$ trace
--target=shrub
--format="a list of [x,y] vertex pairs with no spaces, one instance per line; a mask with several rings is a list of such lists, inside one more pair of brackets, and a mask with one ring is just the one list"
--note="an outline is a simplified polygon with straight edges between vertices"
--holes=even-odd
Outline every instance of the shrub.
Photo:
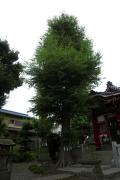
[[29,170],[33,172],[33,173],[40,174],[44,174],[45,170],[43,169],[45,168],[36,164],[34,164],[29,166]]
[[28,152],[23,152],[17,151],[13,153],[13,161],[16,162],[29,162],[35,159],[35,153],[27,151]]

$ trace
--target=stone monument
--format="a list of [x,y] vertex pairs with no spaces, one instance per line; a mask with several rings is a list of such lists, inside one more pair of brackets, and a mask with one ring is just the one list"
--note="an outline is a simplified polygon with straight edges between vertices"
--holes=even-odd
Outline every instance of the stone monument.
[[118,145],[116,141],[112,141],[112,149],[113,155],[112,164],[115,168],[116,167],[120,168],[120,145],[119,143]]
[[87,138],[83,146],[83,150],[81,163],[86,169],[89,165],[92,168],[91,173],[91,175],[94,179],[99,180],[103,180],[104,178],[103,171],[102,173],[101,164],[100,166],[101,161],[96,158],[95,147],[94,145],[91,137],[87,137]]

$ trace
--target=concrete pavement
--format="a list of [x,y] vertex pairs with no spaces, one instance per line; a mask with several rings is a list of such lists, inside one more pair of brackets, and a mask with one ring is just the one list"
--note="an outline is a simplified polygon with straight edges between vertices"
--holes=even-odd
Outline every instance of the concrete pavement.
[[[81,176],[87,175],[89,178],[93,170],[93,166],[88,165],[84,166],[80,164],[76,164],[69,167],[61,168],[59,168],[60,172],[61,173],[53,175],[45,176],[43,177],[39,175],[35,175],[30,172],[27,167],[28,165],[24,166],[26,165],[21,166],[17,165],[16,166],[14,169],[14,173],[13,171],[11,180],[55,180],[70,177],[74,175],[83,175]],[[118,180],[120,179],[119,175],[120,173],[120,168],[116,168],[106,165],[102,166],[101,165],[103,173],[105,177],[105,178],[109,179],[109,177],[114,177],[111,179]],[[117,179],[116,177],[117,174]]]

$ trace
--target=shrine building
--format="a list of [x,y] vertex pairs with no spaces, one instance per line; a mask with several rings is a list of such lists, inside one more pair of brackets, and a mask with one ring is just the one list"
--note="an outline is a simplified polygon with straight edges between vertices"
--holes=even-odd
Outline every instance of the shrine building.
[[99,92],[91,91],[90,97],[91,101],[92,118],[93,132],[94,140],[96,147],[97,151],[98,150],[103,148],[104,144],[111,144],[112,141],[116,141],[119,145],[120,143],[120,88],[113,85],[112,82],[108,81],[107,84],[107,86],[105,92]]

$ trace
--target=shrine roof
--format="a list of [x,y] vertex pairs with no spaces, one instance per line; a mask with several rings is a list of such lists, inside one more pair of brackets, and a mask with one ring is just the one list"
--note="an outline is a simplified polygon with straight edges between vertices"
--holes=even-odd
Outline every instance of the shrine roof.
[[116,92],[97,92],[92,90],[90,94],[90,95],[95,96],[99,96],[104,98],[114,96],[120,95],[120,91]]
[[113,112],[120,108],[120,87],[118,87],[114,86],[110,81],[108,83],[107,81],[107,86],[105,91],[103,92],[97,92],[92,90],[89,97],[88,102],[88,103],[90,107],[90,108],[94,109],[94,113],[98,114],[96,115],[100,114],[104,113],[104,114],[109,112]]
[[103,92],[97,92],[92,90],[90,94],[91,95],[95,97],[95,96],[99,96],[105,98],[107,98],[108,96],[108,98],[112,96],[115,96],[120,95],[120,87],[117,87],[112,84],[112,82],[108,81],[107,84],[106,90]]

